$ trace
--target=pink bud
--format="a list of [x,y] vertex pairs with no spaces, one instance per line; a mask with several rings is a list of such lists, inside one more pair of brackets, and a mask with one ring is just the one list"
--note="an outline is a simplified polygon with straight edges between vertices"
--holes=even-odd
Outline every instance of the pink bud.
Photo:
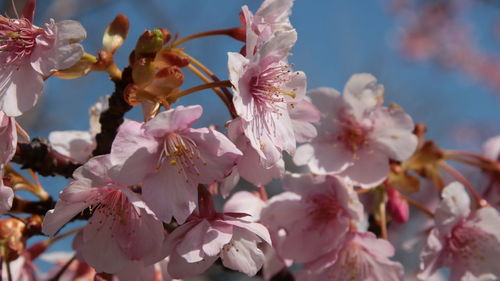
[[387,187],[388,202],[387,203],[387,210],[391,216],[396,222],[401,223],[405,223],[408,219],[409,215],[409,211],[408,202],[403,198],[401,196],[400,192],[390,187]]

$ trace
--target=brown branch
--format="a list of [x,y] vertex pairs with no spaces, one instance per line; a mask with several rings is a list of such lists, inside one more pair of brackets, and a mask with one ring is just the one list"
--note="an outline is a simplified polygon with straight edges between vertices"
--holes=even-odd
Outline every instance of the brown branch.
[[38,137],[31,140],[31,143],[23,142],[18,142],[15,155],[12,161],[22,165],[21,169],[31,169],[43,176],[53,176],[60,175],[69,178],[72,176],[74,170],[82,165],[73,159],[59,153],[50,147],[48,140]]
[[93,156],[101,155],[110,153],[112,143],[117,133],[119,126],[123,123],[125,114],[133,108],[125,101],[124,92],[127,85],[133,82],[132,77],[132,69],[128,67],[123,71],[121,80],[115,81],[115,91],[109,99],[109,108],[101,114],[99,121],[101,125],[101,133],[97,134],[96,137],[97,147],[93,152]]
[[39,201],[29,201],[15,196],[13,202],[12,209],[11,207],[10,213],[17,213],[34,215],[38,215],[42,216],[46,214],[47,212],[55,207],[55,203],[53,200]]

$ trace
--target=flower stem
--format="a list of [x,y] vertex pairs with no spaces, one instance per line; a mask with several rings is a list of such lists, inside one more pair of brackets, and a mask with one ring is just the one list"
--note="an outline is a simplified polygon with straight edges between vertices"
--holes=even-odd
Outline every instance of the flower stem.
[[177,46],[194,39],[210,36],[225,35],[231,36],[230,35],[234,29],[235,28],[230,28],[232,29],[225,29],[208,31],[195,34],[179,39],[178,39],[171,43],[169,47],[172,48]]
[[3,244],[2,249],[3,259],[5,264],[7,275],[7,280],[9,281],[13,281],[12,274],[10,266],[10,262],[8,260],[8,255],[9,249],[4,245]]
[[431,211],[426,207],[420,203],[405,195],[401,193],[400,192],[400,196],[404,199],[411,205],[413,206],[427,215],[432,218],[434,217],[434,213]]
[[[229,111],[230,114],[233,119],[237,116],[235,112],[234,107],[232,103],[232,100],[227,98],[221,90],[220,88],[212,88],[212,89],[219,97],[224,103]],[[211,83],[211,80],[194,66],[190,64],[186,67],[202,80],[207,83]]]
[[[187,57],[193,65],[200,69],[204,72],[214,81],[221,81],[211,70],[199,61],[185,52],[181,52],[181,55]],[[221,90],[225,95],[227,99],[232,100],[233,97],[231,93],[225,88],[221,88]]]
[[113,81],[120,81],[122,78],[122,71],[113,63],[114,64],[109,65],[106,70],[110,76]]
[[181,92],[176,95],[176,99],[190,94],[196,92],[207,89],[221,87],[230,87],[232,83],[228,80],[223,80],[225,81],[218,81],[204,84],[193,87],[188,89]]
[[487,162],[492,162],[492,159],[486,157],[482,155],[473,153],[471,152],[456,150],[445,150],[444,152],[447,156],[451,155],[458,156],[464,156],[477,159],[477,160]]
[[494,170],[492,166],[484,163],[485,162],[480,161],[476,161],[460,157],[461,156],[449,155],[445,157],[447,160],[451,160],[457,162],[458,162],[472,166],[478,167],[483,169],[486,170]]
[[489,206],[486,200],[481,197],[481,196],[468,180],[458,171],[454,168],[445,162],[442,162],[438,165],[445,170],[452,176],[457,180],[461,182],[469,191],[478,205],[478,206],[483,207]]
[[386,203],[385,196],[387,195],[382,195],[384,196],[384,200],[380,200],[379,207],[378,205],[379,209],[380,221],[379,220],[381,232],[381,237],[386,240],[388,240],[387,225],[386,207]]

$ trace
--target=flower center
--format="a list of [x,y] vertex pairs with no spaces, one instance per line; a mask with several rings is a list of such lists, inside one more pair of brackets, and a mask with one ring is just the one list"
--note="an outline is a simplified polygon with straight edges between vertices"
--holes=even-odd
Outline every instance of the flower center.
[[340,127],[340,132],[336,135],[336,140],[343,143],[345,147],[353,152],[355,152],[367,145],[368,143],[366,136],[368,135],[369,129],[365,127],[358,123],[352,115],[348,113],[342,113],[339,120],[335,120]]
[[329,194],[315,194],[309,198],[309,203],[311,204],[311,208],[309,213],[312,220],[319,223],[326,224],[335,219],[343,209],[339,204],[335,197]]
[[0,16],[0,62],[4,65],[13,65],[19,66],[25,58],[30,56],[36,44],[36,37],[39,35],[44,33],[44,30],[32,25],[30,21],[24,18],[18,19],[10,19]]
[[486,249],[481,244],[491,239],[488,234],[482,231],[476,227],[471,227],[467,226],[462,223],[454,227],[452,231],[451,235],[448,240],[447,246],[449,250],[452,254],[454,259],[458,258],[464,262],[476,260],[484,260],[485,258],[482,252]]
[[365,261],[362,257],[363,253],[362,252],[363,250],[361,246],[351,241],[340,251],[337,262],[330,270],[328,276],[331,278],[328,280],[365,280],[369,276],[372,271],[370,264]]
[[187,183],[189,180],[187,172],[193,173],[199,176],[200,172],[197,166],[197,162],[201,162],[202,165],[208,165],[201,157],[198,145],[190,138],[176,133],[170,133],[164,138],[163,148],[158,163],[158,168],[167,162],[169,165],[177,167],[179,174],[183,174]]
[[284,85],[288,82],[292,80],[293,76],[299,74],[299,72],[292,73],[292,72],[287,64],[278,63],[270,66],[266,69],[250,79],[250,91],[253,97],[261,107],[270,108],[275,110],[275,103],[285,103],[285,96],[288,96],[292,98],[296,98],[296,94],[292,91],[298,90],[295,88],[291,89],[291,92],[283,89]]
[[117,222],[120,225],[125,226],[131,219],[140,216],[132,207],[130,202],[122,191],[113,187],[103,187],[99,197],[93,199],[97,202],[91,206],[92,218],[89,222],[89,224],[96,223],[98,224],[98,230],[102,227],[107,227],[114,228]]

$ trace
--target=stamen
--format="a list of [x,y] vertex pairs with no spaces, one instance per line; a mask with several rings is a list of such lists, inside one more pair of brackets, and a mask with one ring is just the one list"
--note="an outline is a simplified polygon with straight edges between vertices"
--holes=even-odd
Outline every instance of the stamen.
[[188,172],[189,173],[199,176],[200,172],[197,166],[199,161],[203,166],[208,164],[204,161],[203,161],[197,144],[191,139],[185,136],[180,135],[176,133],[170,133],[164,138],[163,149],[158,160],[157,169],[166,163],[172,166],[177,167],[178,173],[183,175],[186,182],[189,182]]
[[30,21],[24,18],[18,19],[10,19],[0,16],[0,62],[4,68],[13,64],[17,66],[26,58],[30,56],[36,44],[36,38],[45,32],[44,30],[32,25]]
[[[281,110],[285,110],[285,107],[278,104],[286,102],[284,96],[288,96],[292,98],[296,98],[296,93],[289,91],[283,89],[283,86],[293,78],[288,65],[284,64],[280,64],[269,67],[258,75],[251,78],[250,83],[251,90],[252,95],[256,100],[260,108],[259,110],[269,111],[269,110],[279,114]],[[292,89],[293,91],[298,89]]]

